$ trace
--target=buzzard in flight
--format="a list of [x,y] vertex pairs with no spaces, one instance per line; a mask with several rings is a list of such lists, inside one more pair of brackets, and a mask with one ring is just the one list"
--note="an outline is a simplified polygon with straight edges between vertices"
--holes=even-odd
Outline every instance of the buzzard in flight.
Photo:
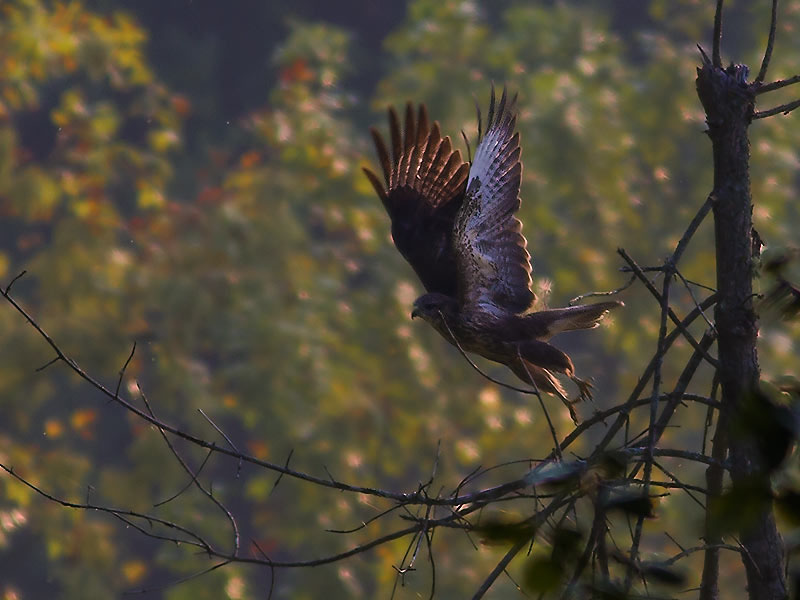
[[562,399],[575,419],[573,406],[554,373],[562,373],[579,385],[579,399],[589,395],[589,385],[575,376],[573,363],[568,355],[547,342],[558,332],[596,327],[607,312],[622,303],[608,302],[533,312],[530,257],[520,221],[514,216],[520,206],[521,171],[519,133],[515,131],[514,99],[508,102],[505,88],[498,104],[492,91],[485,135],[481,136],[481,119],[478,111],[478,143],[472,163],[464,162],[459,151],[453,149],[450,137],[442,137],[438,123],[429,124],[426,108],[421,104],[416,117],[411,103],[407,104],[403,137],[396,111],[389,108],[390,150],[379,133],[371,129],[383,173],[382,181],[372,170],[364,169],[390,216],[392,237],[397,248],[417,273],[427,292],[414,302],[412,318],[419,316],[428,322],[449,342],[509,367],[521,380]]

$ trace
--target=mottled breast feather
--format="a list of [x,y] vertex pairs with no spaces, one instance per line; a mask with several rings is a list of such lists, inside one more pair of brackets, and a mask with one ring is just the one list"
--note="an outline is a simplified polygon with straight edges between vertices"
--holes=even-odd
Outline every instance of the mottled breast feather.
[[465,198],[456,217],[454,244],[458,271],[460,301],[463,306],[482,306],[484,310],[518,313],[528,310],[535,298],[531,288],[531,267],[526,238],[521,233],[522,223],[514,216],[520,206],[519,194],[522,168],[520,160],[519,134],[514,131],[516,119],[512,111],[514,101],[508,102],[505,89],[495,112],[495,95],[492,89],[486,134],[479,142],[469,173]]
[[441,136],[438,122],[429,127],[427,112],[424,105],[420,105],[416,120],[411,103],[406,106],[404,133],[401,139],[399,119],[394,109],[389,109],[391,156],[380,134],[373,127],[371,131],[383,172],[383,181],[369,169],[363,169],[382,201],[391,219],[393,241],[400,252],[413,268],[428,292],[438,292],[453,297],[458,297],[458,283],[456,259],[452,240],[455,217],[463,201],[470,164],[463,161],[459,151],[453,149],[450,138]]

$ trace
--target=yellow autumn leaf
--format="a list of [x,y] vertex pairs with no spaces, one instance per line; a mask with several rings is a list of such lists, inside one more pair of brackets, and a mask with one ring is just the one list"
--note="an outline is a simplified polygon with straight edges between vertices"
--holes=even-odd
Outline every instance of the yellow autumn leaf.
[[80,200],[72,203],[72,209],[76,216],[82,219],[86,219],[93,212],[95,208],[94,206],[95,202],[91,200]]
[[155,208],[160,208],[164,206],[165,200],[161,191],[148,184],[140,184],[138,187],[138,203],[139,207],[144,209]]
[[164,152],[178,145],[180,140],[179,136],[175,131],[168,129],[164,129],[160,130],[154,131],[149,134],[149,143],[153,149],[159,152]]
[[123,575],[128,583],[133,584],[141,580],[145,575],[147,571],[147,567],[142,561],[136,560],[129,560],[122,564],[122,571]]

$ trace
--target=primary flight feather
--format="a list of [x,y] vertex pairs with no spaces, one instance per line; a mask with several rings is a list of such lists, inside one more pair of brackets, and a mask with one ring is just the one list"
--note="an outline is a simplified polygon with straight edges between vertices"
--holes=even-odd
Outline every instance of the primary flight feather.
[[514,99],[508,100],[505,88],[498,103],[492,88],[485,135],[481,136],[480,113],[477,149],[471,163],[465,162],[448,137],[442,137],[436,121],[430,126],[425,106],[421,104],[416,115],[410,102],[407,106],[402,136],[398,116],[393,108],[389,109],[391,155],[381,135],[373,128],[371,132],[383,172],[382,180],[372,170],[364,169],[390,216],[393,242],[418,275],[427,293],[415,300],[412,315],[428,321],[447,341],[509,367],[521,380],[563,400],[575,420],[577,415],[555,373],[565,374],[579,386],[580,398],[589,394],[589,385],[576,377],[570,357],[547,342],[558,332],[596,327],[608,311],[622,305],[616,301],[532,312],[535,296],[531,289],[531,263],[520,220],[515,216],[520,206],[521,161],[519,133],[515,131]]

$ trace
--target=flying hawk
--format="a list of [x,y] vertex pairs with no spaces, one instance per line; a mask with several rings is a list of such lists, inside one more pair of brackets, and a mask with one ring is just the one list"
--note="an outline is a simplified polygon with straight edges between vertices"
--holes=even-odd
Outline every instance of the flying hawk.
[[420,104],[417,117],[411,104],[407,104],[403,137],[395,109],[389,108],[391,156],[381,135],[372,127],[371,132],[383,172],[383,181],[369,169],[364,170],[390,216],[392,237],[397,248],[414,269],[428,293],[415,300],[411,317],[420,317],[429,322],[445,339],[467,351],[508,366],[517,377],[545,392],[558,396],[576,419],[572,404],[554,373],[562,373],[579,385],[579,399],[590,395],[590,385],[576,377],[570,357],[547,342],[557,332],[594,328],[608,311],[622,304],[615,301],[534,312],[530,257],[520,221],[515,215],[519,208],[521,171],[519,133],[515,131],[514,97],[509,103],[505,89],[496,107],[494,87],[492,89],[485,136],[481,137],[481,118],[478,110],[478,143],[472,163],[464,162],[459,151],[454,149],[449,137],[442,138],[438,122],[429,125],[426,107]]

